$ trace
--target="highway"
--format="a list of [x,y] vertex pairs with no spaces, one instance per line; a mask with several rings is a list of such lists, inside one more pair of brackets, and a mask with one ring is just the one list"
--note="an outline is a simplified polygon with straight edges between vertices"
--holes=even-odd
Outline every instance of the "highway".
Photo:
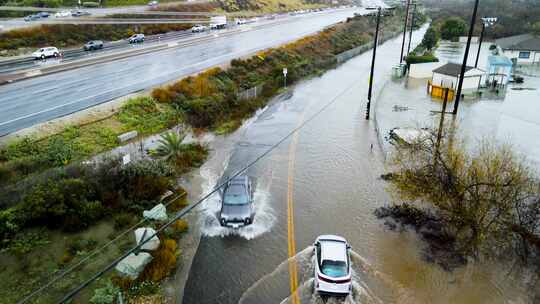
[[48,120],[69,114],[135,92],[150,88],[160,84],[198,72],[215,65],[226,63],[232,59],[250,54],[257,51],[285,43],[316,32],[328,26],[347,19],[360,9],[350,8],[289,17],[257,28],[254,24],[241,26],[241,30],[234,33],[218,32],[211,33],[211,38],[185,46],[175,47],[175,42],[169,42],[167,49],[160,51],[48,75],[0,86],[0,135],[4,135]]

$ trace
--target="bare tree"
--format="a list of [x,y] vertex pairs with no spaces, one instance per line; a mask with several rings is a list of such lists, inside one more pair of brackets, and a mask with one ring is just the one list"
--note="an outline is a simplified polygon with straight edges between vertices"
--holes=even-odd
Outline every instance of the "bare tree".
[[540,184],[533,171],[526,163],[524,159],[516,155],[508,145],[498,145],[489,140],[483,140],[473,149],[463,141],[444,136],[438,141],[436,132],[432,131],[430,135],[419,139],[414,143],[397,145],[392,158],[396,173],[391,181],[391,187],[400,199],[429,202],[449,224],[450,233],[456,236],[461,251],[465,254],[475,256],[484,253],[505,252],[510,249],[519,249],[522,254],[528,255],[533,247],[537,252],[540,247]]

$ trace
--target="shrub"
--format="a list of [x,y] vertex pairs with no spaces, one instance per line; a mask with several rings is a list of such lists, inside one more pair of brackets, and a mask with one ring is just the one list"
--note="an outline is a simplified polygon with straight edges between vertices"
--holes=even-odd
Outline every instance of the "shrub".
[[151,96],[156,100],[161,103],[168,103],[172,102],[175,96],[174,95],[172,91],[165,88],[155,88],[151,93]]
[[131,98],[121,109],[117,116],[119,121],[124,124],[125,128],[129,130],[136,130],[141,134],[155,133],[159,131],[175,125],[178,121],[178,116],[172,107],[165,105],[161,106],[164,108],[160,110],[155,100],[149,97]]
[[129,213],[120,213],[113,216],[114,224],[114,228],[116,229],[120,229],[133,225],[135,221],[133,215]]
[[26,225],[45,225],[51,228],[57,228],[61,226],[70,231],[75,231],[88,226],[91,223],[99,218],[103,214],[103,209],[100,202],[92,201],[87,200],[92,197],[91,188],[82,179],[67,179],[54,180],[34,186],[24,198],[20,208]]
[[436,57],[432,54],[428,54],[420,56],[419,56],[412,54],[406,57],[406,62],[409,66],[411,64],[424,63],[433,62],[437,62],[439,61],[437,57]]
[[90,304],[114,304],[119,292],[120,292],[120,288],[116,287],[111,281],[107,281],[105,286],[94,290],[94,294],[90,300]]
[[187,221],[180,219],[176,221],[171,225],[176,233],[181,233],[186,232],[189,228]]
[[175,240],[169,239],[163,239],[160,246],[153,254],[153,260],[148,264],[140,275],[139,278],[140,281],[147,281],[160,282],[163,278],[167,277],[176,266],[176,250],[177,244]]
[[84,7],[94,8],[99,7],[99,3],[97,2],[83,2],[82,5]]
[[0,239],[3,240],[10,237],[18,231],[19,227],[19,221],[13,208],[12,208],[0,211]]
[[6,160],[5,161],[19,158],[31,156],[40,153],[40,147],[35,141],[28,137],[25,137],[22,139],[14,142],[8,145],[7,147],[0,150],[0,155],[2,155],[2,160]]
[[127,199],[134,201],[150,201],[156,199],[166,191],[170,187],[169,178],[174,176],[174,171],[165,161],[158,161],[145,160],[138,162],[129,164],[121,169],[119,179],[120,177],[119,183],[123,189]]

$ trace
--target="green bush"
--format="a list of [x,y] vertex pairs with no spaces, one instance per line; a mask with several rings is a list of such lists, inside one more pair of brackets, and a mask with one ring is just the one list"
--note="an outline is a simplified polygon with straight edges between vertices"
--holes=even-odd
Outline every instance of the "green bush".
[[104,287],[99,288],[94,290],[94,294],[90,300],[90,304],[112,304],[116,303],[115,300],[118,296],[119,291],[120,293],[120,288],[116,287],[111,281],[107,281]]
[[51,228],[63,228],[68,231],[76,231],[86,227],[102,216],[104,210],[99,202],[92,200],[93,196],[92,190],[86,182],[80,179],[68,179],[53,180],[33,187],[24,198],[20,209],[25,222],[25,226],[31,226],[44,225]]
[[464,36],[466,32],[467,25],[463,19],[459,17],[449,17],[443,21],[440,28],[441,34],[441,39],[448,40],[457,41],[460,36]]
[[16,216],[16,210],[12,208],[0,211],[0,241],[4,242],[13,235],[19,230],[19,220]]
[[174,174],[173,168],[163,161],[159,161],[143,160],[143,161],[131,163],[122,168],[119,175],[119,183],[126,196],[126,198],[134,202],[147,201],[151,201],[157,198],[164,193],[167,189],[171,187],[169,180]]
[[420,56],[419,56],[412,54],[406,57],[406,62],[408,65],[413,64],[422,63],[437,62],[440,60],[432,54],[428,54]]
[[97,2],[83,2],[82,5],[83,7],[94,8],[99,7],[99,3]]

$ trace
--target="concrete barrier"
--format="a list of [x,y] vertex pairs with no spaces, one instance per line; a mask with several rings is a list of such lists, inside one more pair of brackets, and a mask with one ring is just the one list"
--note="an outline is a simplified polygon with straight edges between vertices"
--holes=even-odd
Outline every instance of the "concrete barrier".
[[125,142],[138,136],[138,132],[136,131],[132,131],[128,132],[121,134],[117,136],[118,142],[121,143]]

